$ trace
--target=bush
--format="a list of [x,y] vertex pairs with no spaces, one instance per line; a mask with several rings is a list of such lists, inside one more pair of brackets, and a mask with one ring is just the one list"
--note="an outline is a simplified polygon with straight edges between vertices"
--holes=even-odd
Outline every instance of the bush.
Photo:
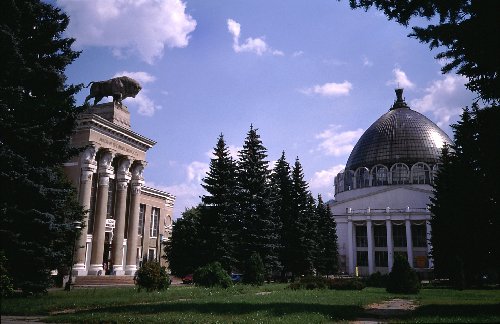
[[12,279],[7,269],[7,259],[2,251],[1,253],[0,251],[0,292],[1,290],[0,296],[2,297],[6,297],[12,295],[14,291],[12,280]]
[[415,294],[419,292],[420,288],[420,282],[418,278],[417,274],[410,266],[406,258],[400,254],[396,254],[394,258],[394,264],[392,270],[389,274],[386,291],[392,293],[400,293]]
[[205,287],[212,287],[216,286],[224,288],[229,288],[232,284],[232,280],[228,273],[224,270],[219,262],[214,262],[201,267],[196,270],[193,276],[193,282],[197,285]]
[[143,263],[142,267],[136,272],[134,279],[135,283],[138,287],[139,291],[144,288],[149,292],[154,291],[160,291],[168,288],[170,284],[170,279],[167,272],[165,267],[161,266],[159,262],[153,261]]
[[381,274],[380,272],[376,272],[376,273],[371,274],[366,281],[366,285],[369,287],[376,287],[383,288],[387,287],[388,275],[386,274]]
[[361,280],[357,278],[344,278],[330,279],[322,277],[303,277],[298,281],[290,284],[288,288],[294,290],[305,289],[309,290],[316,289],[326,289],[326,288],[334,290],[361,290],[366,287],[365,283]]
[[265,276],[265,270],[264,265],[261,258],[259,254],[254,252],[248,261],[245,266],[245,273],[243,277],[243,282],[247,284],[260,285],[264,284]]

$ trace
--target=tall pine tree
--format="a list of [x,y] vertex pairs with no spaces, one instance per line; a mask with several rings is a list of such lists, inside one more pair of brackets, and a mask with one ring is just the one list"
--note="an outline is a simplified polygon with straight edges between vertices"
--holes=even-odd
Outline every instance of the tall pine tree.
[[271,209],[269,182],[269,176],[267,156],[267,151],[255,129],[251,126],[244,143],[243,148],[239,153],[238,176],[238,198],[240,223],[239,224],[239,241],[237,254],[239,262],[244,262],[249,259],[253,252],[258,253],[261,257],[265,267],[268,276],[280,270],[280,266],[278,254],[279,250],[278,220],[274,219]]
[[76,200],[74,190],[63,174],[60,166],[78,152],[69,146],[69,140],[74,128],[78,111],[75,107],[74,95],[82,86],[66,85],[65,68],[78,57],[79,53],[72,50],[71,46],[74,40],[61,37],[69,22],[68,17],[58,9],[49,4],[37,0],[25,1],[8,0],[3,2],[0,17],[0,101],[0,235],[2,239],[1,249],[7,260],[7,268],[16,286],[28,292],[43,292],[50,283],[50,270],[69,266],[74,235],[72,221],[81,221],[84,214]]
[[209,194],[202,196],[201,221],[203,230],[201,234],[205,239],[205,253],[206,263],[219,262],[226,270],[230,270],[235,265],[235,261],[233,248],[235,244],[236,234],[235,236],[236,217],[238,216],[236,200],[237,182],[236,174],[237,168],[236,163],[230,155],[222,134],[221,134],[214,149],[214,158],[211,159],[210,168],[206,176],[203,180],[202,186]]
[[317,249],[317,254],[315,260],[315,267],[319,275],[328,275],[336,273],[338,270],[338,251],[336,227],[336,223],[331,213],[329,205],[323,202],[321,195],[318,196],[316,211],[318,224]]

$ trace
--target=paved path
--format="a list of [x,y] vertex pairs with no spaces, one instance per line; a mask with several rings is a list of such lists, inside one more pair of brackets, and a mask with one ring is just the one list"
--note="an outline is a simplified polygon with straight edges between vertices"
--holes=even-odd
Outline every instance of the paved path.
[[365,307],[366,312],[365,312],[368,316],[373,314],[374,318],[360,318],[354,321],[349,322],[352,324],[365,324],[382,323],[386,323],[388,319],[399,316],[407,314],[415,310],[418,306],[414,300],[396,298],[379,303],[371,304]]
[[12,324],[31,323],[45,323],[42,321],[45,317],[35,316],[3,316],[2,314],[1,319],[1,323],[4,324]]

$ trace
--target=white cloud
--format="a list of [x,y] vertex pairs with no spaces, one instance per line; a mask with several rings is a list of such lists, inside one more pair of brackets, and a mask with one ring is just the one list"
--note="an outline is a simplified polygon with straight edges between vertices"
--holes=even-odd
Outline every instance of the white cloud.
[[360,128],[356,130],[351,130],[349,131],[339,132],[341,125],[330,125],[329,128],[320,133],[316,135],[316,138],[322,140],[315,151],[319,151],[324,153],[326,155],[339,156],[343,156],[349,154],[352,150],[356,142],[361,136],[363,134],[364,130]]
[[157,78],[146,72],[139,71],[137,72],[122,71],[115,73],[114,77],[123,76],[127,76],[132,78],[140,83],[143,88],[135,98],[127,98],[126,102],[133,106],[136,106],[140,115],[147,116],[149,117],[154,115],[154,113],[162,108],[160,105],[156,105],[154,102],[147,94],[149,90],[144,88],[144,84],[154,82]]
[[385,84],[395,86],[399,88],[404,88],[411,89],[415,87],[414,83],[410,81],[405,72],[399,68],[396,68],[392,70],[394,77],[394,79],[389,81]]
[[345,165],[341,164],[338,164],[326,170],[322,170],[314,173],[313,177],[309,182],[310,188],[313,190],[329,189],[333,187],[334,183],[334,178],[339,172],[345,168]]
[[473,98],[473,94],[465,88],[466,78],[458,75],[446,74],[443,79],[435,80],[425,90],[425,94],[422,98],[413,99],[410,103],[410,107],[422,113],[432,113],[437,125],[441,127],[447,126],[459,116],[465,103],[471,103]]
[[[227,145],[229,153],[229,154],[234,160],[238,160],[238,154],[243,148],[243,147],[230,144],[231,145]],[[215,156],[213,153],[213,149],[207,152],[206,151],[206,156],[207,156],[211,159],[215,158]]]
[[373,62],[368,59],[369,58],[365,56],[364,55],[362,59],[363,61],[363,66],[365,66],[369,67],[373,66]]
[[209,166],[207,163],[196,161],[191,162],[187,167],[187,179],[189,182],[196,181],[197,183],[201,183],[201,181],[206,175],[206,174],[209,170]]
[[138,55],[144,61],[151,64],[157,59],[162,57],[165,48],[186,47],[190,38],[189,34],[196,29],[196,21],[186,12],[186,4],[180,0],[166,0],[162,1],[148,0],[135,1],[113,0],[87,0],[83,1],[63,0],[57,0],[57,4],[65,10],[71,18],[67,31],[69,36],[76,38],[76,45],[80,47],[87,46],[100,46],[109,47],[114,55],[118,57],[126,57],[132,54]]
[[254,53],[260,56],[266,53],[269,53],[276,56],[284,56],[284,53],[282,51],[273,49],[265,42],[264,37],[257,38],[253,38],[249,37],[244,42],[240,44],[241,25],[233,19],[228,19],[227,22],[228,30],[233,37],[233,50],[237,53],[243,52],[247,52]]
[[295,57],[299,57],[303,55],[304,53],[304,52],[300,50],[301,51],[297,51],[293,52],[292,56]]
[[339,96],[348,95],[352,89],[352,85],[349,81],[345,81],[342,83],[326,83],[322,85],[315,85],[312,87],[300,90],[303,94],[314,94],[331,97],[332,96]]

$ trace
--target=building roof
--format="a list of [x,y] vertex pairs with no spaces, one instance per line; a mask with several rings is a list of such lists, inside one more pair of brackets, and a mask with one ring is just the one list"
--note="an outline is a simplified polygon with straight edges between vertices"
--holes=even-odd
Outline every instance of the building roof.
[[351,153],[346,165],[346,169],[355,170],[359,167],[365,167],[370,168],[377,164],[390,165],[400,162],[410,164],[418,162],[425,162],[431,164],[438,163],[442,148],[445,143],[451,145],[451,140],[439,127],[423,115],[416,111],[410,109],[402,97],[403,89],[396,89],[397,98],[394,104],[388,112],[383,115],[367,129],[358,141]]

